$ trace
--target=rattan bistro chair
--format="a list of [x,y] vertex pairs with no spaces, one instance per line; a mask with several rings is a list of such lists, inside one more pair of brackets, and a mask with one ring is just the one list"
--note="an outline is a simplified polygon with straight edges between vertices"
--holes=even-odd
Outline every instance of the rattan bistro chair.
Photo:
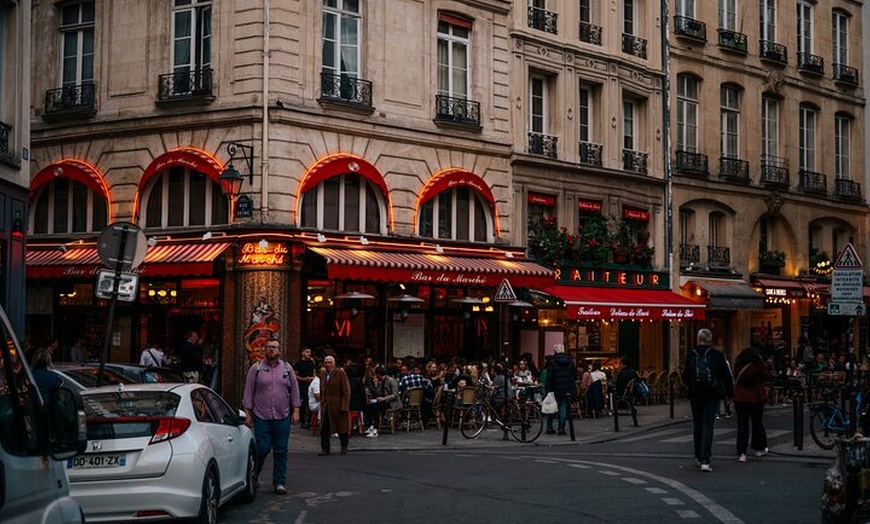
[[421,387],[408,389],[405,393],[402,410],[402,423],[406,425],[406,431],[410,432],[412,422],[416,421],[419,425],[421,430],[425,430],[422,417],[422,404],[425,393],[425,389]]

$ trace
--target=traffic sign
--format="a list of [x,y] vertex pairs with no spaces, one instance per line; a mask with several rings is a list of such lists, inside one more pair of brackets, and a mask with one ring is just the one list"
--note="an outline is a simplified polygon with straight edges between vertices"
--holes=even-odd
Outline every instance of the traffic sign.
[[835,262],[833,266],[834,269],[863,269],[863,264],[859,256],[852,243],[847,243],[845,247]]
[[512,302],[517,300],[517,297],[508,279],[506,278],[502,280],[502,281],[498,289],[492,299],[497,302]]
[[834,269],[832,273],[831,288],[831,302],[850,302],[859,303],[863,302],[863,271],[860,269]]
[[129,271],[139,266],[145,258],[147,247],[147,242],[144,232],[135,224],[128,222],[116,222],[105,227],[100,234],[97,247],[100,258],[104,265],[112,269],[119,269],[123,271]]
[[858,302],[829,302],[827,309],[828,315],[837,316],[863,316],[866,312],[866,308],[865,304]]
[[[118,278],[117,299],[126,302],[133,302],[136,298],[138,290],[138,275],[131,273],[121,273]],[[96,296],[103,299],[111,299],[113,286],[116,274],[115,270],[100,270],[97,281]]]

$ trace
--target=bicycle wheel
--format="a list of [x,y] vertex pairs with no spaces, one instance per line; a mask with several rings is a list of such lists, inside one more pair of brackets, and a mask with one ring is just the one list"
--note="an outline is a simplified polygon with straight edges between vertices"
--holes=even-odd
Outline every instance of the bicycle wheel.
[[472,439],[480,435],[484,428],[486,423],[486,409],[481,403],[474,403],[463,415],[460,425],[460,429],[462,434],[465,438]]
[[519,442],[528,443],[534,442],[540,435],[543,429],[543,419],[541,416],[540,409],[535,403],[524,403],[519,405],[514,404],[511,408],[509,415],[508,427],[513,438]]
[[819,447],[826,450],[830,450],[834,448],[839,433],[836,429],[832,427],[832,421],[837,410],[830,404],[820,404],[811,411],[810,424],[810,429],[811,437]]

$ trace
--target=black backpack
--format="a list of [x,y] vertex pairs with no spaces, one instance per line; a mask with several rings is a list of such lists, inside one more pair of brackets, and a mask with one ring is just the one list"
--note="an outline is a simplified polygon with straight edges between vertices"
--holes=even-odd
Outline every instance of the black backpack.
[[708,347],[701,354],[696,347],[692,352],[693,358],[686,364],[690,366],[690,382],[689,386],[694,390],[705,391],[713,389],[716,382],[713,359],[712,349]]

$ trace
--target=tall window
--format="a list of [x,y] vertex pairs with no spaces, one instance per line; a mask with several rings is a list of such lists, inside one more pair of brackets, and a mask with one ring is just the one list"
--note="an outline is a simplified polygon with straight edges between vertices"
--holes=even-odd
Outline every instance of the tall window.
[[545,133],[547,124],[546,119],[546,91],[547,87],[546,80],[543,76],[537,75],[532,75],[530,81],[530,96],[531,100],[530,107],[530,131],[534,133]]
[[739,89],[733,85],[722,85],[720,91],[720,112],[721,156],[728,158],[739,158],[739,118],[740,114],[739,109]]
[[772,225],[770,219],[766,217],[760,218],[759,227],[759,252],[763,253],[770,250],[770,240]]
[[623,34],[635,35],[635,4],[634,0],[623,0]]
[[680,209],[679,214],[680,240],[680,245],[688,245],[694,239],[693,231],[694,211],[689,209]]
[[360,75],[360,31],[361,27],[360,0],[323,0],[323,31],[322,68],[323,72],[338,76],[357,79]]
[[591,0],[580,0],[579,5],[580,11],[580,15],[579,22],[591,23],[593,22],[592,17],[592,11]]
[[835,10],[832,14],[832,34],[833,60],[834,64],[843,65],[848,65],[848,18],[847,14],[841,11]]
[[708,246],[719,247],[723,246],[722,241],[722,230],[724,221],[724,217],[721,213],[713,212],[708,217]]
[[677,150],[693,153],[697,152],[698,99],[698,80],[692,76],[681,74],[677,78]]
[[456,18],[453,23],[439,19],[438,28],[438,94],[463,99],[469,98],[468,88],[470,83],[469,56],[471,24]]
[[156,228],[206,226],[228,223],[229,214],[228,200],[223,194],[218,183],[201,173],[178,166],[173,166],[154,177],[146,189],[142,204],[145,211],[145,228]]
[[592,108],[591,106],[592,94],[590,86],[581,83],[579,94],[579,140],[582,142],[590,142],[592,139],[592,131],[591,127],[592,119]]
[[636,149],[635,125],[635,112],[636,106],[635,102],[629,99],[623,99],[623,149],[633,151]]
[[817,117],[816,110],[808,105],[802,104],[799,111],[799,169],[809,171],[815,171],[815,156],[816,124]]
[[31,234],[59,234],[97,232],[106,226],[108,213],[106,198],[81,183],[64,177],[58,177],[39,189],[33,201],[31,227]]
[[776,42],[776,0],[760,0],[760,30],[761,40],[769,42]]
[[719,28],[732,31],[737,31],[737,0],[718,0],[718,12]]
[[[189,73],[202,71],[211,68],[211,49],[212,27],[211,21],[212,9],[211,0],[174,0],[172,32],[173,43],[172,50],[172,70],[177,80],[190,78]],[[203,75],[196,75],[196,79],[203,79]]]
[[676,8],[675,13],[677,16],[681,16],[690,18],[694,18],[695,14],[695,0],[675,0]]
[[383,234],[386,230],[383,194],[374,185],[365,178],[355,173],[347,173],[329,178],[320,183],[314,188],[305,192],[302,198],[300,226],[325,230]]
[[[552,227],[556,227],[557,214],[556,205],[556,197],[554,196],[535,193],[528,193],[528,225]],[[537,228],[529,227],[529,237],[533,239]]]
[[491,213],[488,206],[480,195],[466,186],[460,186],[444,191],[420,206],[419,223],[419,235],[423,237],[472,241],[479,242],[489,242],[493,237]]
[[84,1],[64,5],[61,10],[62,56],[62,86],[73,86],[93,82],[94,44],[94,33],[95,11],[93,1]]
[[778,155],[778,131],[779,109],[779,101],[775,98],[768,96],[762,96],[762,128],[761,126],[762,155],[763,159],[775,159]]
[[851,118],[846,115],[838,115],[835,116],[834,126],[835,134],[835,177],[838,179],[850,179],[850,159],[851,137]]
[[813,54],[813,13],[812,4],[800,0],[797,4],[797,36],[798,46],[797,53]]

